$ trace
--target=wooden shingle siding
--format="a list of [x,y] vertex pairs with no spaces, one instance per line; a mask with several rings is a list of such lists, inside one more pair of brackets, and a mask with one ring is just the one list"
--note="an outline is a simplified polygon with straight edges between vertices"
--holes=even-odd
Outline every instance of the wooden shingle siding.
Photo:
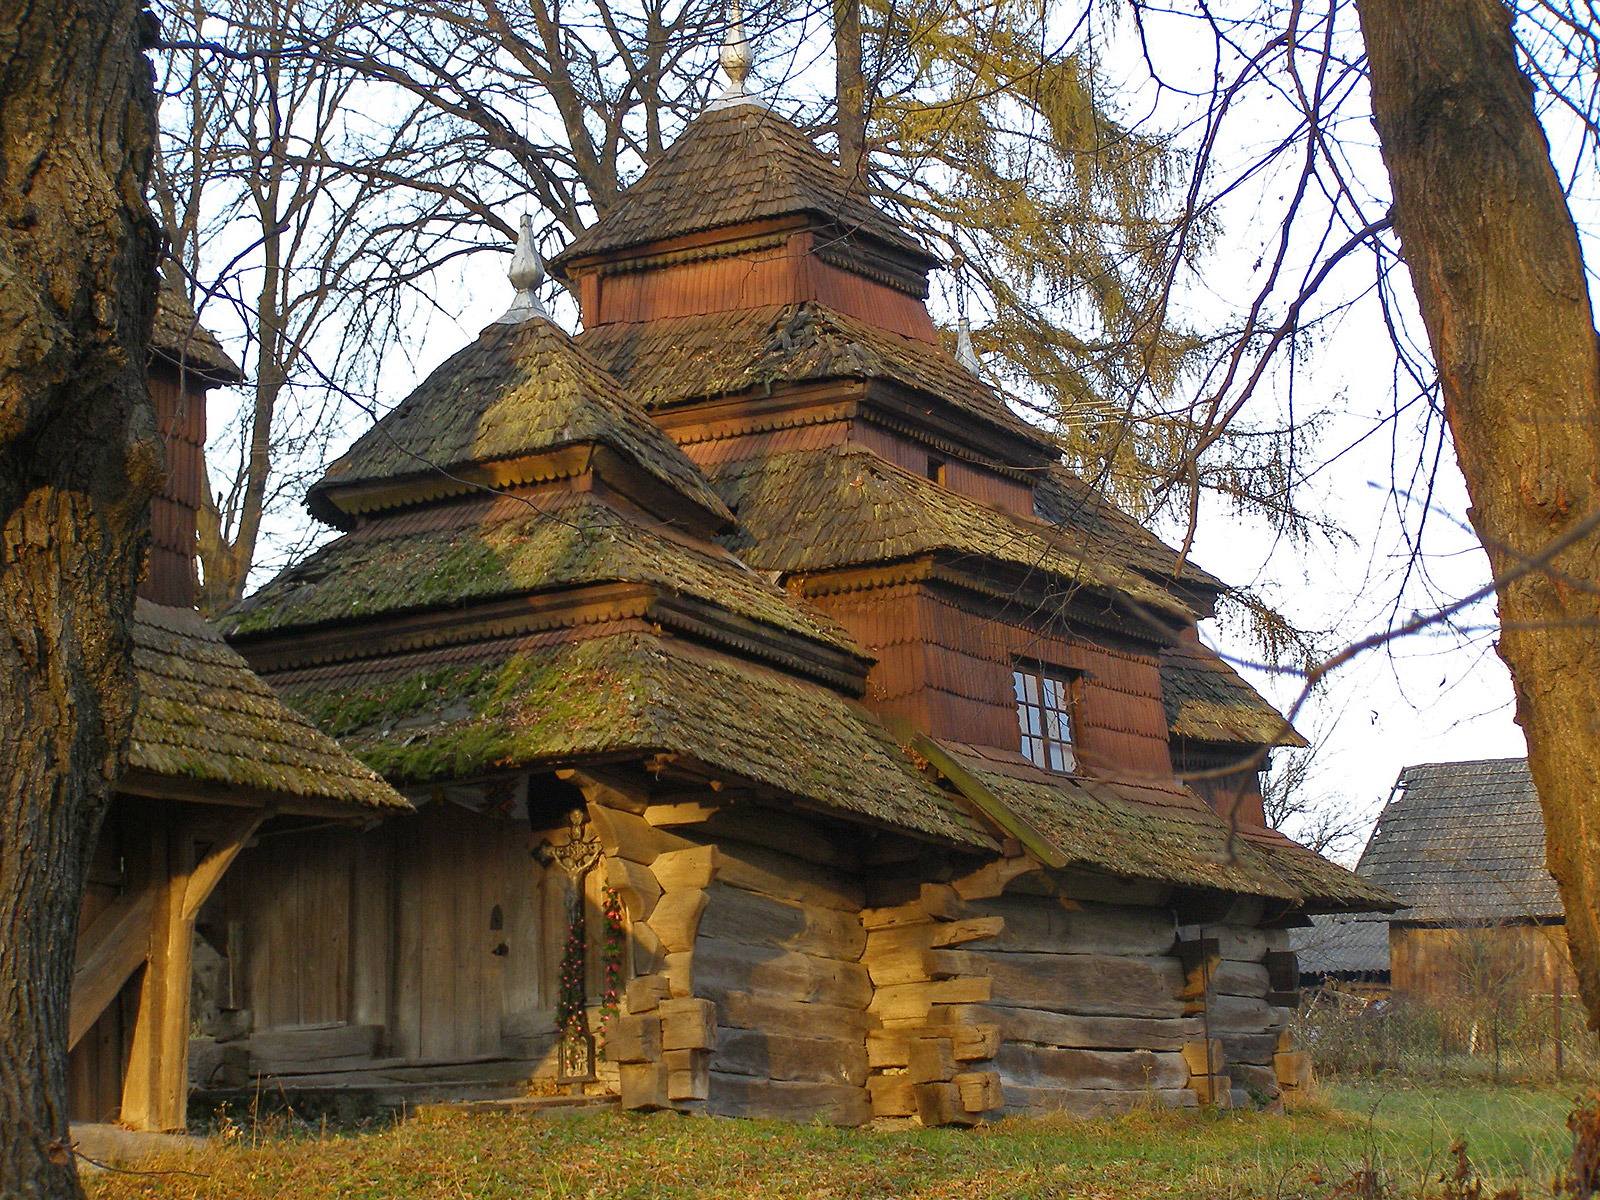
[[188,607],[194,603],[196,536],[196,513],[202,502],[204,485],[203,448],[205,437],[205,395],[198,379],[181,377],[176,369],[156,364],[150,372],[150,390],[165,454],[166,479],[160,493],[151,500],[152,537],[145,577],[140,586],[140,595],[158,604]]
[[840,420],[688,442],[681,445],[688,457],[703,469],[708,470],[725,463],[773,454],[819,449],[844,444],[847,433],[846,424]]
[[822,261],[812,254],[813,233],[805,231],[790,235],[785,244],[733,257],[721,256],[639,270],[582,276],[594,306],[583,313],[586,329],[617,323],[642,322],[816,301],[900,335],[931,343],[936,341],[935,329],[924,305],[915,298]]
[[1026,485],[989,470],[958,460],[947,462],[944,485],[953,491],[966,495],[983,503],[990,504],[1029,517],[1033,516],[1032,489]]
[[1161,707],[1159,667],[1154,655],[1139,655],[1002,622],[985,613],[915,584],[899,588],[820,595],[813,601],[879,659],[868,678],[867,702],[885,713],[920,716],[933,736],[1015,750],[1019,736],[1011,673],[1016,661],[1034,661],[1082,673],[1088,681],[1079,709],[1079,750],[1098,772],[1170,776],[1165,717]]

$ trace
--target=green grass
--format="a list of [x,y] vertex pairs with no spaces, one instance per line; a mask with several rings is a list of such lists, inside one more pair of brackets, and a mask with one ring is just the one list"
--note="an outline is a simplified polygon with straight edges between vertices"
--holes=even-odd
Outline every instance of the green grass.
[[249,1131],[197,1154],[145,1163],[145,1169],[182,1170],[184,1174],[104,1174],[88,1181],[91,1200],[338,1197],[352,1200],[581,1197],[585,1200],[860,1200],[1017,1198],[1254,1200],[1332,1197],[1353,1173],[1370,1163],[1386,1178],[1395,1200],[1436,1194],[1452,1139],[1463,1136],[1488,1194],[1514,1183],[1529,1197],[1548,1194],[1549,1181],[1568,1150],[1564,1119],[1574,1100],[1572,1089],[1361,1085],[1325,1087],[1321,1104],[1290,1114],[1142,1113],[1115,1121],[1019,1121],[969,1130],[847,1130],[756,1122],[610,1113],[558,1119],[503,1116],[460,1118],[327,1136],[305,1129],[253,1139]]

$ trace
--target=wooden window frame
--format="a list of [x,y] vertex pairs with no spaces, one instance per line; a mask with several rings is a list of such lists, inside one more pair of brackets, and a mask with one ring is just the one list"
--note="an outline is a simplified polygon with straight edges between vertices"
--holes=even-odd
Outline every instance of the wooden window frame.
[[1063,774],[1075,773],[1077,766],[1077,730],[1080,701],[1080,679],[1075,673],[1030,663],[1014,663],[1013,668],[1013,692],[1017,713],[1020,749],[1024,757],[1042,769]]

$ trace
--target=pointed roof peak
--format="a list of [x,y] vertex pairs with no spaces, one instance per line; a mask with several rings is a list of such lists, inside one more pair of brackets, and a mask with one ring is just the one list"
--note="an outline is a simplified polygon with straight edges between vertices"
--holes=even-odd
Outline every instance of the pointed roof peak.
[[536,292],[546,277],[545,265],[534,244],[531,214],[524,213],[521,217],[519,235],[508,272],[508,278],[516,292],[512,305],[493,323],[514,325],[538,317],[550,319]]
[[[623,387],[555,322],[531,310],[514,320],[516,308],[447,360],[329,467],[307,497],[313,516],[345,529],[357,513],[454,496],[481,486],[496,488],[557,477],[534,461],[570,446],[602,445],[654,480],[654,491],[672,493],[698,511],[711,527],[732,527],[734,519],[697,468]],[[515,476],[519,460],[534,474]]]
[[859,181],[848,177],[800,128],[762,103],[748,97],[725,105],[714,104],[691,124],[596,223],[576,236],[553,262],[554,272],[565,276],[573,263],[594,257],[617,257],[639,246],[761,220],[808,215],[844,232],[851,239],[868,239],[923,274],[939,260],[865,195]]

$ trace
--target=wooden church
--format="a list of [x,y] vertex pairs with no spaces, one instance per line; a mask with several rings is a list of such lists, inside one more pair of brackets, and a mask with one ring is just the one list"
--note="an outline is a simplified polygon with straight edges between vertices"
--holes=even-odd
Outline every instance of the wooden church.
[[1266,747],[1301,744],[1288,724],[1197,638],[1224,584],[1179,557],[1061,465],[1057,447],[942,344],[924,303],[934,260],[798,130],[742,89],[744,60],[730,54],[735,83],[552,268],[580,300],[583,332],[574,340],[545,314],[527,220],[513,263],[514,305],[357,441],[310,491],[310,511],[342,535],[236,607],[224,622],[230,642],[288,702],[406,795],[417,808],[363,828],[309,825],[243,849],[219,889],[217,978],[193,1068],[199,1089],[359,1090],[393,1099],[512,1095],[560,1088],[642,1107],[861,1123],[882,1116],[961,1124],[1009,1113],[1117,1111],[1152,1097],[1169,1106],[1265,1102],[1306,1079],[1307,1061],[1286,1042],[1297,976],[1286,933],[1310,914],[1385,907],[1385,894],[1263,825],[1256,768]]

